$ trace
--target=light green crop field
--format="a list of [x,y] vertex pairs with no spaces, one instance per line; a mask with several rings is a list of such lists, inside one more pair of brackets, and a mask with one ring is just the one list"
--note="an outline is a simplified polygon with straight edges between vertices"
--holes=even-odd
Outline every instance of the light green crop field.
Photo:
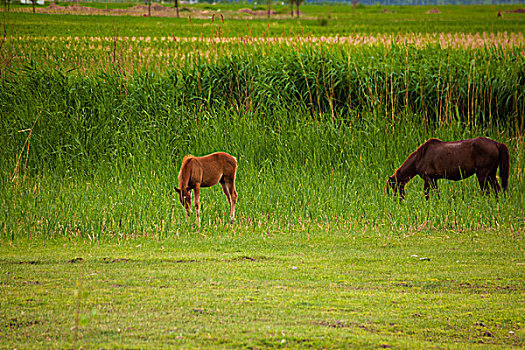
[[[26,35],[51,36],[110,36],[116,34],[123,36],[147,36],[208,37],[217,35],[219,26],[221,35],[226,37],[249,36],[325,36],[386,33],[390,34],[407,33],[440,33],[525,32],[525,15],[512,12],[524,7],[519,5],[465,6],[438,6],[439,13],[429,13],[435,6],[360,6],[355,9],[346,5],[300,5],[301,17],[290,17],[288,5],[272,4],[272,9],[276,13],[269,19],[264,15],[253,15],[238,10],[264,10],[266,7],[255,7],[245,4],[226,4],[218,3],[214,5],[208,4],[186,5],[181,6],[180,17],[166,17],[166,11],[153,12],[152,17],[148,18],[143,17],[148,11],[143,7],[140,12],[132,12],[133,16],[99,16],[80,11],[84,15],[56,15],[53,10],[36,14],[15,12],[7,12],[8,29]],[[95,4],[84,3],[80,5],[101,7],[107,4]],[[121,4],[119,8],[128,8],[137,4]],[[166,10],[172,11],[171,6],[165,5]],[[54,3],[67,6],[68,2],[60,3]]]
[[[181,12],[183,18],[35,13],[19,6],[1,14],[0,69],[0,348],[77,348],[88,349],[159,348],[401,348],[479,348],[522,349],[525,345],[525,138],[525,51],[523,14],[504,12],[520,6],[439,6],[440,13],[427,14],[432,7],[301,6],[301,18],[288,19],[287,6],[275,6],[276,16],[252,18],[238,11],[245,5],[190,5]],[[425,200],[421,178],[410,181],[404,201],[384,193],[386,180],[420,144],[433,136],[447,141],[486,136],[508,145],[510,156],[509,190],[500,196],[482,195],[475,177],[456,182],[440,180],[438,191]],[[201,190],[201,223],[186,215],[174,193],[181,160],[186,154],[203,155],[216,151],[230,152],[238,161],[236,187],[239,195],[236,220],[230,225],[226,199],[219,185]],[[134,4],[113,5],[109,8],[130,9]]]

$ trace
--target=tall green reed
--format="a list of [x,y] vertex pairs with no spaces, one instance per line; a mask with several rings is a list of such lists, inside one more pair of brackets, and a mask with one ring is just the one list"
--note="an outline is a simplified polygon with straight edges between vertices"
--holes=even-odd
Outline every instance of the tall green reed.
[[[240,165],[237,183],[239,197],[237,225],[257,226],[264,232],[284,232],[291,227],[326,225],[385,228],[407,233],[435,229],[458,230],[502,227],[514,230],[523,226],[523,160],[518,153],[523,150],[523,140],[513,128],[522,125],[523,94],[519,90],[524,60],[514,54],[488,50],[474,53],[428,48],[420,50],[404,47],[347,49],[316,46],[302,48],[261,47],[254,55],[241,50],[211,59],[196,55],[165,71],[148,67],[126,74],[118,66],[87,75],[31,64],[21,71],[5,73],[0,85],[2,158],[0,202],[5,210],[0,218],[1,235],[14,239],[18,237],[84,236],[93,239],[108,236],[124,237],[142,235],[159,237],[187,233],[195,228],[193,219],[188,219],[172,194],[182,157],[188,153],[199,155],[221,150],[235,154]],[[408,186],[408,199],[402,204],[382,192],[385,180],[417,146],[431,136],[448,140],[477,136],[481,134],[508,143],[513,156],[509,195],[498,202],[492,197],[481,197],[475,180],[442,184],[441,198],[423,199],[421,181],[416,180]],[[219,187],[202,191],[204,225],[222,227],[228,222],[227,203]],[[25,180],[18,184],[9,181],[27,136],[19,132],[34,124]]]

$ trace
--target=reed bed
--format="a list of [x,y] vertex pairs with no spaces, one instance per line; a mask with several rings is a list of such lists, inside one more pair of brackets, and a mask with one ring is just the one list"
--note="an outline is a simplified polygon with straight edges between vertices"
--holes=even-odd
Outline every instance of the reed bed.
[[[306,107],[312,115],[331,114],[333,118],[353,110],[362,111],[378,105],[385,107],[393,119],[400,110],[416,111],[426,119],[450,121],[453,117],[474,125],[479,124],[502,123],[519,128],[523,127],[525,83],[523,79],[525,60],[522,35],[476,35],[469,38],[462,34],[455,37],[442,34],[431,37],[441,43],[415,44],[393,37],[389,41],[383,37],[377,45],[366,42],[360,44],[347,42],[345,38],[336,38],[337,42],[325,41],[321,38],[271,39],[236,38],[227,40],[208,38],[93,37],[39,38],[32,44],[22,41],[16,45],[6,45],[19,54],[5,57],[2,74],[4,85],[27,85],[36,76],[47,76],[51,85],[56,78],[59,84],[66,80],[75,85],[79,75],[95,77],[115,75],[109,79],[140,80],[149,74],[155,74],[160,84],[177,84],[178,101],[205,101],[209,105],[232,105],[236,108],[273,108],[279,106],[299,104]],[[462,48],[461,39],[468,44]],[[119,90],[126,89],[126,83]]]

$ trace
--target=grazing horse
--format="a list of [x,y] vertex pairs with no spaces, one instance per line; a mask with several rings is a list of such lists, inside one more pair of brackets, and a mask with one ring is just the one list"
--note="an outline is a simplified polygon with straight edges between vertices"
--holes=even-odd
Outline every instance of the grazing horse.
[[433,138],[422,144],[418,149],[408,156],[406,160],[387,181],[386,189],[392,188],[395,194],[399,193],[400,197],[404,198],[405,194],[404,187],[411,178],[418,175],[424,180],[424,194],[428,201],[430,187],[437,191],[437,180],[443,178],[455,181],[461,180],[476,174],[483,194],[489,194],[489,183],[497,197],[500,187],[496,178],[497,167],[500,167],[500,176],[503,190],[507,190],[509,171],[509,152],[506,145],[484,137],[450,142],[446,142]]
[[237,200],[237,193],[234,186],[237,164],[236,158],[224,152],[217,152],[206,156],[198,157],[188,155],[184,157],[182,163],[178,177],[180,188],[175,187],[176,192],[179,194],[179,200],[190,216],[191,204],[191,190],[194,190],[195,198],[195,208],[198,221],[200,222],[199,212],[200,206],[199,200],[200,192],[200,188],[210,187],[218,183],[220,183],[230,205],[230,220],[232,224],[235,216],[235,207]]

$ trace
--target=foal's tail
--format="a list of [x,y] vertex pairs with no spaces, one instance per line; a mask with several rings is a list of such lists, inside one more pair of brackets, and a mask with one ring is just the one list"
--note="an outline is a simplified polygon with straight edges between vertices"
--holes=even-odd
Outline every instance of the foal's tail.
[[506,145],[502,143],[498,143],[497,145],[500,152],[499,159],[500,176],[503,190],[506,191],[508,185],[508,181],[510,164],[509,157],[510,159],[509,151]]

